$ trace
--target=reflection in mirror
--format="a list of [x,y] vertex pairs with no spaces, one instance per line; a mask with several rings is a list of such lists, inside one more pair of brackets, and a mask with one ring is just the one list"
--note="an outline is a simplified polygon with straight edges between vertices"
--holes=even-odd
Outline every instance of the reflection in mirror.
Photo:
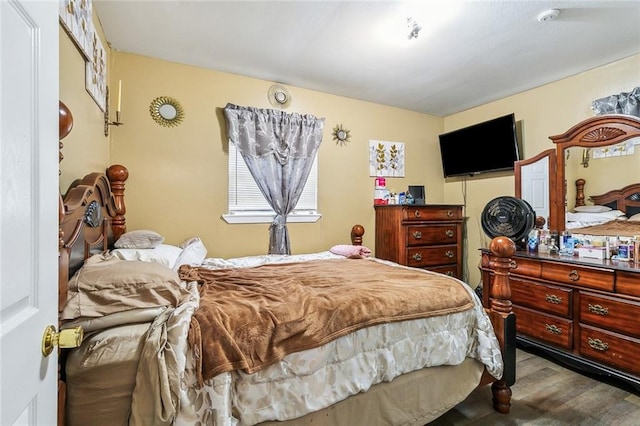
[[[584,180],[584,200],[586,205],[593,204],[589,197],[603,194],[613,189],[619,189],[628,185],[640,183],[640,154],[636,154],[635,150],[640,148],[638,141],[640,137],[640,118],[628,115],[613,114],[591,117],[586,119],[575,125],[564,133],[549,137],[556,146],[557,174],[555,192],[558,202],[556,207],[552,207],[551,217],[557,224],[559,232],[566,229],[565,217],[568,211],[574,211],[576,203],[576,179]],[[586,152],[589,152],[589,161],[585,162]],[[626,151],[629,155],[619,155],[620,151]],[[623,143],[624,149],[617,149]]]
[[[594,195],[603,194],[613,189],[618,189],[627,185],[640,182],[640,154],[636,151],[640,151],[640,138],[635,138],[628,141],[608,147],[593,148],[575,147],[568,148],[569,157],[565,164],[565,175],[567,183],[566,194],[566,211],[571,211],[575,208],[576,192],[575,182],[579,179],[585,179],[585,205],[593,204],[588,197]],[[585,162],[586,152],[588,152],[588,161],[585,168]]]
[[545,151],[534,157],[526,160],[519,161],[515,163],[515,177],[516,183],[515,196],[528,202],[534,210],[537,217],[541,217],[545,222],[543,226],[544,229],[555,229],[551,220],[552,205],[556,202],[554,195],[556,169],[555,152],[554,148]]

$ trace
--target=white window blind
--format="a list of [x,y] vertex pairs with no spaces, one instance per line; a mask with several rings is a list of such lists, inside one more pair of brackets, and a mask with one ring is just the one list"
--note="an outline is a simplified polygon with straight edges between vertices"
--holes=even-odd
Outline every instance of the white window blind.
[[[228,198],[229,200],[229,214],[225,218],[235,215],[268,215],[272,217],[275,214],[259,189],[247,167],[245,162],[233,143],[229,143],[229,162],[228,166],[229,178]],[[289,217],[300,215],[307,215],[314,216],[316,221],[319,216],[317,213],[317,156],[316,156],[306,184],[302,194],[294,211]],[[235,218],[234,222],[239,221]]]

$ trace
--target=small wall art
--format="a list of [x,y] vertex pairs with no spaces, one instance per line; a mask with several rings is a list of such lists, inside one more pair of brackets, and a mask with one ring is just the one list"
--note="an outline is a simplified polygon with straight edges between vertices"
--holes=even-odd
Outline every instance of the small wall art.
[[369,154],[370,176],[400,177],[404,177],[405,173],[404,168],[405,159],[404,143],[398,142],[381,141],[375,140],[369,140]]
[[59,18],[65,30],[79,49],[85,60],[91,61],[92,45],[92,38],[94,30],[92,15],[92,0],[59,0]]
[[100,38],[92,25],[92,40],[91,45],[92,47],[90,59],[86,62],[85,79],[85,87],[87,91],[91,96],[102,111],[104,112],[106,107],[107,77],[106,54]]

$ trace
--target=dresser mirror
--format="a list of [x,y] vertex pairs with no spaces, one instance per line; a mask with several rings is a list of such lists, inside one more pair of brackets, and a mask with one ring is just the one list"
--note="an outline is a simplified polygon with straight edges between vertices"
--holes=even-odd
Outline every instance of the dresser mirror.
[[[640,138],[640,118],[622,115],[603,115],[589,118],[577,124],[563,134],[549,137],[556,145],[557,172],[555,185],[550,190],[558,201],[552,209],[550,217],[554,227],[561,231],[565,229],[565,212],[575,207],[577,194],[575,182],[580,178],[585,181],[584,200],[588,205],[590,196],[602,194],[610,190],[623,188],[624,186],[640,182],[640,154],[634,152],[640,149]],[[626,149],[628,155],[620,155],[619,149]]]
[[[629,184],[640,183],[640,135],[640,118],[621,115],[604,115],[587,119],[576,125],[564,133],[550,138],[556,145],[555,149],[546,150],[529,159],[515,162],[515,196],[530,203],[537,215],[545,219],[547,229],[561,231],[565,229],[565,212],[574,208],[576,203],[576,181],[580,179],[584,180],[585,203],[590,204],[589,196],[603,194],[610,190],[622,188]],[[626,150],[627,155],[619,155]]]

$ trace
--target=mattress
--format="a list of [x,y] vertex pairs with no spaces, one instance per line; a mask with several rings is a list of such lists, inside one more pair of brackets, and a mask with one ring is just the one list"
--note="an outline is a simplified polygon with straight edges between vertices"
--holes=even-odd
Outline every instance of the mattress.
[[67,392],[66,417],[68,426],[83,425],[127,425],[140,355],[150,323],[142,323],[109,328],[86,337],[81,346],[70,352],[66,361],[66,374]]

